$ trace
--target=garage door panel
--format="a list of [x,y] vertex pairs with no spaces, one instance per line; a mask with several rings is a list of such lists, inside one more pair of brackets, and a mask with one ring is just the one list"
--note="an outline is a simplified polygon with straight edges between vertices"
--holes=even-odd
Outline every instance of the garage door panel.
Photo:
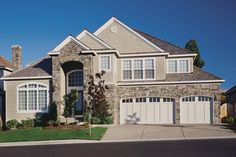
[[138,104],[134,105],[133,103],[132,107],[133,105],[133,115],[135,119],[136,117],[136,122],[140,122],[141,121],[141,117],[140,110],[141,104]]
[[150,124],[169,124],[173,123],[173,116],[174,102],[163,102],[162,98],[159,98],[155,97],[154,99],[144,98],[136,98],[131,101],[128,103],[123,103],[127,101],[122,101],[121,104],[121,123],[132,122]]
[[190,97],[186,97],[181,99],[180,104],[180,123],[184,124],[185,123],[199,123],[197,124],[211,123],[211,118],[212,112],[211,107],[212,103],[212,99],[208,97],[202,96],[195,96],[197,97],[192,96]]
[[147,111],[147,122],[154,123],[155,122],[154,118],[155,120],[155,107],[156,105],[152,103],[148,103],[147,105],[146,103]]

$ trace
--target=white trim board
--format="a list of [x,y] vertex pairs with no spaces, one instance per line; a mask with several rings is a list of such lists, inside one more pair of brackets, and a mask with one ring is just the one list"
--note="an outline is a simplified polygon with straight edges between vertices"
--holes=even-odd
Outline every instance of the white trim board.
[[158,47],[154,44],[148,40],[132,29],[120,21],[114,17],[111,18],[111,19],[107,21],[107,22],[94,32],[94,35],[98,36],[97,35],[99,34],[113,22],[114,22],[114,21],[118,23],[125,28],[135,35],[140,38],[147,43],[156,49],[161,52],[164,52],[164,50],[162,50],[162,49]]
[[50,79],[53,77],[51,76],[36,76],[32,77],[13,77],[3,78],[5,77],[1,78],[0,79],[1,80],[22,80],[35,79]]
[[76,38],[79,40],[84,36],[87,34],[88,35],[97,41],[104,46],[110,49],[112,49],[112,47],[107,44],[99,38],[85,29],[85,30],[82,31]]
[[[69,35],[65,40],[60,43],[57,47],[52,50],[53,51],[58,51],[56,52],[61,51],[59,50],[65,46],[65,45],[71,41],[73,41],[77,44],[83,48],[87,50],[90,50],[90,48],[85,45],[77,39],[71,35]],[[54,53],[49,53],[49,55],[52,54]]]
[[196,81],[168,81],[170,82],[166,81],[162,81],[158,82],[157,81],[147,82],[129,82],[117,83],[117,86],[128,86],[143,85],[156,85],[171,84],[187,84],[202,83],[221,83],[226,81],[224,80],[200,80]]

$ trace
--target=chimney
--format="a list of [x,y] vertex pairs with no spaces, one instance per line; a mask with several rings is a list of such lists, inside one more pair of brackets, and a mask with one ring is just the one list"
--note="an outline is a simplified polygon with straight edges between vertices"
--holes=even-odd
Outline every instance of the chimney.
[[21,69],[22,59],[22,47],[18,45],[13,45],[11,46],[12,50],[12,67],[13,71],[15,71]]

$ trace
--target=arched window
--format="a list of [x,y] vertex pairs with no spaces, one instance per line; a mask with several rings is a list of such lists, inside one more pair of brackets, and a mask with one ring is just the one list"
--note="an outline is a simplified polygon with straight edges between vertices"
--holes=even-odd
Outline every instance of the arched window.
[[27,111],[32,112],[30,111],[41,112],[47,112],[48,110],[49,95],[48,94],[48,86],[44,84],[38,83],[26,83],[28,84],[19,85],[17,89],[18,105],[18,111]]

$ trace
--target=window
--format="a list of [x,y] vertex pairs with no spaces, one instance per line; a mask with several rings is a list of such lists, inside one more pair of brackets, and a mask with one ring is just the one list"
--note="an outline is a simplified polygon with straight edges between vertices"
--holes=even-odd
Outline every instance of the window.
[[18,100],[18,111],[40,111],[44,112],[48,110],[47,108],[48,104],[48,87],[45,85],[34,83],[30,83],[32,84],[25,84],[17,88]]
[[152,59],[145,59],[145,78],[148,79],[154,79],[154,60]]
[[187,73],[188,71],[188,60],[179,60],[179,72],[183,73]]
[[134,60],[134,79],[143,79],[143,60]]
[[104,71],[109,70],[111,69],[111,56],[100,56],[100,70],[106,70]]
[[123,78],[126,80],[132,79],[132,65],[130,64],[132,64],[131,61],[132,60],[124,60],[123,63]]
[[78,71],[73,71],[68,74],[68,83],[69,87],[74,87],[83,86],[83,71],[81,70],[76,70]]
[[174,60],[170,59],[172,60],[168,60],[168,73],[188,73],[189,71],[189,60],[187,59],[178,60]]
[[168,72],[171,73],[176,73],[177,71],[177,60],[169,60],[168,63]]
[[155,75],[155,64],[154,59],[136,59],[132,60],[123,60],[123,79],[126,80],[130,80],[134,79],[138,80],[149,79],[154,79]]

